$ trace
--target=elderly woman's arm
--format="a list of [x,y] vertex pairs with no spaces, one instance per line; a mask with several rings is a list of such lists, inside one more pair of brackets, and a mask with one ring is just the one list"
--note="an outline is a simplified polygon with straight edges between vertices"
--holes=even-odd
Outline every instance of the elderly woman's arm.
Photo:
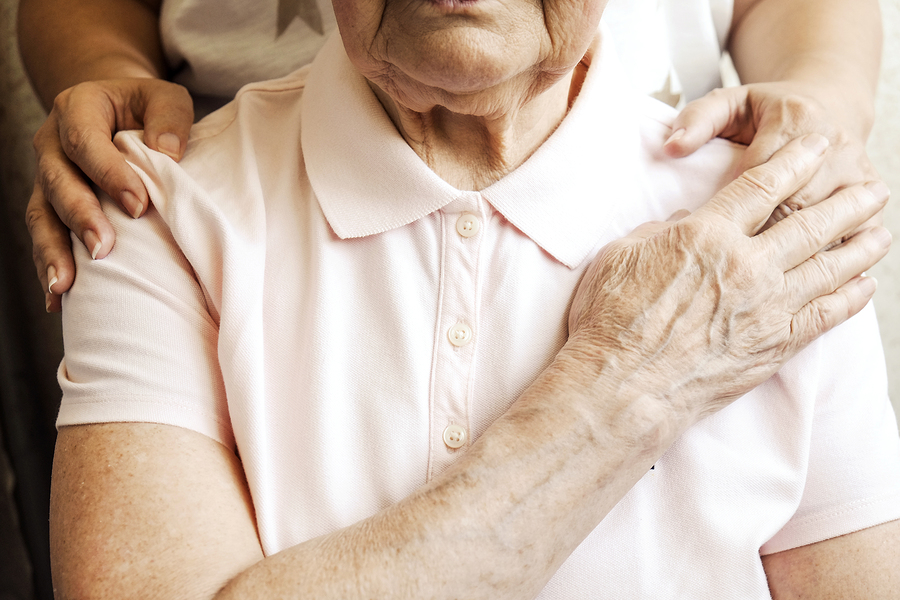
[[760,164],[791,139],[812,132],[823,134],[832,142],[825,168],[781,209],[782,215],[825,198],[834,190],[856,182],[878,178],[866,154],[865,144],[874,119],[874,100],[880,61],[882,33],[878,0],[736,0],[728,47],[744,86],[715,91],[689,104],[673,125],[674,133],[667,146],[669,153],[677,157],[692,152],[716,135],[751,145],[741,164],[741,170]]
[[803,598],[821,600],[864,600],[896,598],[900,587],[900,572],[897,567],[900,556],[900,519],[850,534],[766,556],[762,558],[773,600],[799,600]]
[[686,428],[768,378],[785,360],[817,336],[861,310],[875,290],[873,281],[853,277],[886,254],[890,237],[881,229],[865,231],[835,250],[813,255],[818,247],[852,229],[883,206],[885,195],[878,187],[854,186],[758,235],[751,235],[778,203],[793,192],[820,165],[824,139],[814,136],[793,142],[771,162],[733,183],[703,208],[675,223],[647,224],[604,250],[589,270],[572,306],[570,339],[553,363],[450,469],[394,506],[344,529],[263,558],[248,490],[238,457],[212,439],[171,426],[126,423],[62,428],[59,438],[52,497],[52,534],[54,581],[59,598],[228,598],[315,597],[534,598],[570,553]]

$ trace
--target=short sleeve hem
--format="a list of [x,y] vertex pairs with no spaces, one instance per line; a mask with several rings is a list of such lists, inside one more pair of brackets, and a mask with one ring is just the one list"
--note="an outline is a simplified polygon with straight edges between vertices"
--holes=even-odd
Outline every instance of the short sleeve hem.
[[797,521],[792,522],[761,547],[760,555],[772,554],[815,543],[900,519],[900,489],[892,492],[871,498],[861,500],[829,510],[809,515]]
[[71,400],[61,406],[57,421],[57,428],[72,425],[119,422],[139,422],[171,425],[194,431],[211,438],[232,450],[236,449],[231,424],[222,422],[205,411],[201,411],[181,401],[149,397],[139,397],[93,398],[88,401]]

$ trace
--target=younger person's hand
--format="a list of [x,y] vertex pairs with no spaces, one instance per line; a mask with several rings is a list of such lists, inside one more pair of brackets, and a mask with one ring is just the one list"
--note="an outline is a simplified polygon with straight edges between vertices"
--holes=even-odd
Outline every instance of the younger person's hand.
[[[669,156],[678,157],[689,155],[714,137],[722,137],[749,146],[734,176],[769,160],[774,153],[793,139],[812,133],[818,133],[826,137],[830,143],[824,165],[809,182],[779,205],[766,227],[793,212],[820,202],[838,190],[854,184],[881,179],[866,154],[865,132],[856,131],[855,115],[842,115],[838,109],[827,107],[816,99],[828,95],[828,91],[813,90],[809,84],[791,81],[752,84],[715,90],[687,105],[673,123],[673,133],[664,146]],[[879,213],[855,231],[881,224],[883,214]]]
[[38,165],[34,191],[27,209],[27,223],[33,242],[33,259],[45,293],[48,312],[60,310],[60,295],[69,289],[76,276],[69,231],[74,232],[94,258],[104,258],[114,246],[115,232],[101,210],[91,182],[114,198],[127,213],[137,218],[147,209],[149,199],[143,184],[112,143],[112,138],[119,130],[144,129],[146,145],[178,160],[182,157],[193,118],[193,105],[189,93],[181,86],[160,80],[147,78],[113,80],[82,83],[59,93],[49,116],[33,140]]

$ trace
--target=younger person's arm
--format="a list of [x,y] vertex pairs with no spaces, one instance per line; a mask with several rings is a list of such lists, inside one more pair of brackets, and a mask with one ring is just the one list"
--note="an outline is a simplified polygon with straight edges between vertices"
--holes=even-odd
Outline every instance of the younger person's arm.
[[75,232],[95,258],[103,257],[111,250],[116,235],[104,216],[88,179],[94,182],[118,202],[129,215],[140,216],[148,206],[148,195],[139,178],[121,157],[110,140],[117,130],[144,129],[147,145],[180,160],[194,115],[190,97],[184,88],[161,80],[166,74],[159,34],[160,0],[20,0],[18,29],[22,58],[34,87],[50,116],[34,138],[38,173],[26,216],[34,245],[34,260],[47,297],[47,310],[59,310],[59,295],[70,287],[75,271],[70,245],[69,229]]
[[719,136],[750,145],[741,166],[744,170],[766,161],[775,151],[792,139],[813,132],[825,135],[831,142],[826,165],[809,184],[781,207],[781,215],[819,201],[836,189],[853,183],[879,178],[866,154],[865,144],[874,119],[874,100],[880,62],[882,36],[880,10],[877,0],[736,0],[728,46],[743,86],[715,91],[689,104],[673,125],[675,132],[666,147],[672,156],[688,155],[713,137]]

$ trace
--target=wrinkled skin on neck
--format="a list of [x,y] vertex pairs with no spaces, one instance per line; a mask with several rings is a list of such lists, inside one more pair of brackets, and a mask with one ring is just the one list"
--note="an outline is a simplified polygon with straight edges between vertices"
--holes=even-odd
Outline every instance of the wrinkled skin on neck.
[[520,165],[549,135],[565,115],[569,102],[572,72],[593,41],[606,0],[477,0],[465,3],[454,0],[334,0],[335,14],[349,58],[370,84],[404,138],[426,163],[448,182],[464,189],[481,189]]

